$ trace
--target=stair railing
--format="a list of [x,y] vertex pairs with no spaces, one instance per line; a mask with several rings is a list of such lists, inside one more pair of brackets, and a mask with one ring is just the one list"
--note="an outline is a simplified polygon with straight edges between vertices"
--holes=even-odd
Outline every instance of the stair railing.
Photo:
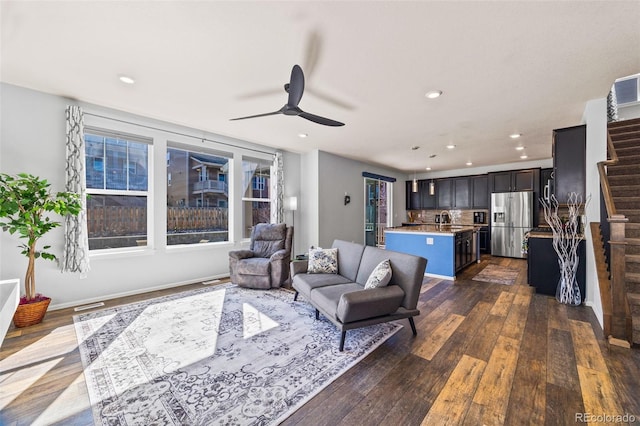
[[606,221],[601,221],[602,225],[609,228],[609,240],[604,242],[609,244],[609,263],[610,279],[608,283],[600,281],[600,291],[603,304],[603,312],[605,319],[603,326],[604,333],[611,342],[611,338],[631,342],[630,329],[629,325],[631,320],[626,294],[625,271],[625,256],[626,250],[625,225],[629,220],[623,215],[617,213],[612,195],[607,173],[606,166],[618,164],[618,156],[609,133],[607,131],[607,150],[609,159],[597,163],[602,193],[607,213]]

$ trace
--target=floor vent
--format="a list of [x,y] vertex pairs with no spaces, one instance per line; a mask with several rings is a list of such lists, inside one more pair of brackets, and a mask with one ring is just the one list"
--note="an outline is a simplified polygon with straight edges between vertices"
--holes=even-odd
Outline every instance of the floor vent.
[[203,285],[209,285],[222,282],[220,281],[222,280],[217,279],[211,280],[202,282]]
[[104,302],[99,302],[91,304],[76,307],[75,306],[74,311],[79,312],[77,311],[82,311],[91,309],[103,306],[105,305]]

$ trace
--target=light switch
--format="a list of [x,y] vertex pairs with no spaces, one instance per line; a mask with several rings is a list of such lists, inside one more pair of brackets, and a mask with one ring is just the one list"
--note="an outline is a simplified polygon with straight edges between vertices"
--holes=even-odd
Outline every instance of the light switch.
[[432,237],[427,237],[426,240],[426,244],[429,245],[433,245],[434,241]]

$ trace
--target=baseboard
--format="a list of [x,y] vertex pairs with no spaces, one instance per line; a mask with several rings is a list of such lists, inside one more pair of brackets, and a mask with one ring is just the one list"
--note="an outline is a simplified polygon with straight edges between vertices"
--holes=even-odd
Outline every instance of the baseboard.
[[457,278],[454,276],[448,276],[436,274],[429,273],[425,273],[424,276],[432,278],[436,278],[448,280],[454,280]]
[[72,302],[50,305],[49,311],[64,309],[98,302],[117,298],[130,296],[176,287],[220,279],[229,277],[228,273],[218,275],[210,276],[189,280],[165,284],[153,287],[150,287],[124,292],[108,294],[102,296],[78,300]]

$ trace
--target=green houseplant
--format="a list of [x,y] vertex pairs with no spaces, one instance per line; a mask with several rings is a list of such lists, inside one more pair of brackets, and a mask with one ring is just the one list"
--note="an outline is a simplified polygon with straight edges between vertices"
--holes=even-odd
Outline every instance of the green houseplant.
[[54,193],[50,188],[51,184],[47,180],[28,174],[11,175],[0,172],[0,226],[11,234],[16,234],[26,242],[20,245],[21,253],[29,259],[24,281],[25,294],[20,300],[20,304],[14,316],[14,324],[19,327],[41,323],[51,298],[37,294],[35,287],[35,259],[40,258],[51,260],[55,260],[57,256],[47,251],[51,246],[44,246],[40,251],[36,247],[38,240],[54,228],[59,227],[61,223],[50,219],[49,213],[77,215],[81,211],[82,205],[78,194],[71,192],[60,192]]

